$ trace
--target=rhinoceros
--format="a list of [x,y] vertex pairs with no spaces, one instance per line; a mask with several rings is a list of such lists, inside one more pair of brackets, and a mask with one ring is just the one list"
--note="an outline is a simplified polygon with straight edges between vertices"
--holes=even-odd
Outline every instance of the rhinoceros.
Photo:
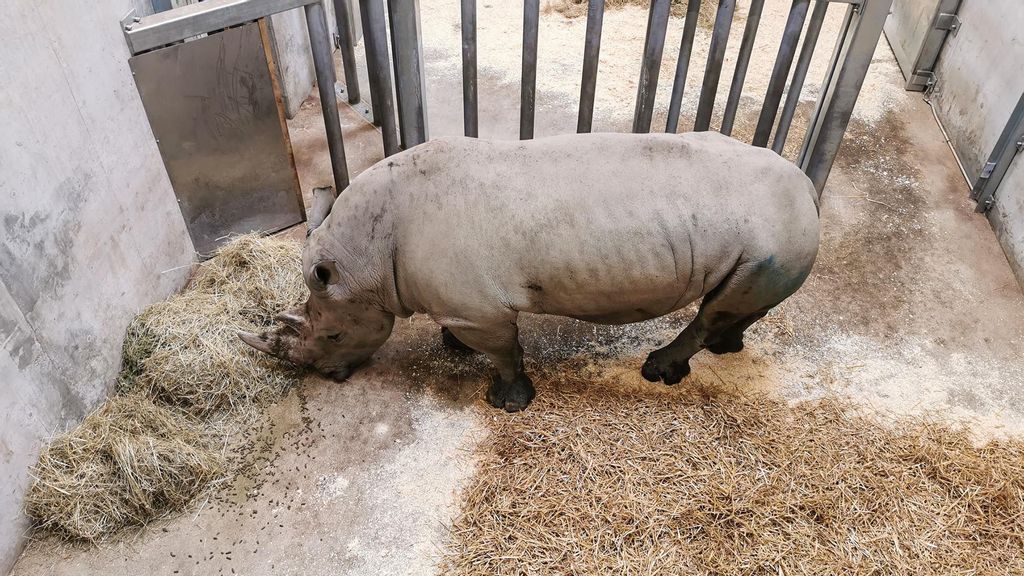
[[717,355],[742,350],[744,330],[798,289],[811,271],[819,246],[818,196],[810,180],[795,166],[771,151],[744,144],[714,132],[683,134],[600,134],[568,135],[525,141],[493,141],[469,138],[439,138],[389,157],[359,175],[334,203],[329,215],[310,235],[303,252],[303,275],[311,293],[304,306],[278,315],[281,325],[264,334],[240,333],[242,340],[257,349],[341,381],[370,357],[390,336],[395,318],[426,313],[442,327],[443,343],[484,353],[497,371],[485,396],[492,406],[513,412],[525,408],[535,395],[518,336],[517,317],[523,312],[564,316],[601,324],[633,323],[667,315],[702,297],[697,315],[673,341],[649,354],[640,371],[646,380],[673,385],[690,373],[689,358],[704,348]]

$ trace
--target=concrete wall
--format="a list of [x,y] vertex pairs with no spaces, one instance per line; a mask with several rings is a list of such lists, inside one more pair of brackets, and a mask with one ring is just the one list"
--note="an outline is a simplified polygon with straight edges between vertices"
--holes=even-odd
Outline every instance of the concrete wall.
[[[962,25],[957,35],[948,37],[936,65],[937,84],[933,96],[939,116],[972,182],[976,180],[1024,89],[1024,74],[1020,73],[1024,59],[1024,4],[1018,0],[964,0],[958,12]],[[1024,166],[1024,158],[1019,154],[998,188],[988,217],[1019,281],[1024,285]]]
[[[303,101],[310,95],[315,82],[315,78],[305,17],[303,8],[288,11],[271,16],[271,31],[274,41],[274,53],[281,83],[286,114],[289,119],[294,117]],[[332,2],[328,0],[325,4],[328,27],[333,36],[337,29]]]
[[[1024,76],[1019,69],[1024,61],[1024,3],[1019,0],[962,0],[957,12],[961,23],[956,33],[947,35],[935,66],[936,84],[930,98],[971,183],[976,181],[1024,88]],[[1024,167],[1024,159],[1019,154],[997,190],[988,217],[1019,281],[1024,285]],[[920,49],[921,40],[937,4],[937,0],[894,0],[893,10],[885,28],[887,37],[898,56],[905,51],[900,67],[907,73],[904,61],[912,60]]]
[[0,574],[6,574],[22,545],[26,522],[20,513],[21,497],[28,484],[27,469],[46,437],[76,422],[106,396],[118,369],[124,328],[133,315],[152,302],[163,298],[184,284],[193,258],[192,247],[127,65],[128,54],[117,22],[131,6],[131,0],[15,0],[5,3],[0,28],[5,53],[0,62],[0,293]]
[[1024,57],[1024,3],[1019,0],[964,0],[958,12],[962,24],[957,34],[948,36],[936,65],[937,82],[933,96],[939,116],[972,181],[977,177],[1024,89],[1024,75],[1020,72]]

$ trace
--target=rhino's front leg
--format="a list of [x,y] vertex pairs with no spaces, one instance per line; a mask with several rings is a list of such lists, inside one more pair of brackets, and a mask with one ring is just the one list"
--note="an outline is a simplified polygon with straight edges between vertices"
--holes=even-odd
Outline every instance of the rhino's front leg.
[[487,393],[487,401],[495,407],[511,412],[519,411],[525,408],[535,396],[535,390],[523,367],[523,350],[518,340],[518,328],[514,319],[502,318],[502,319],[480,324],[453,325],[448,327],[452,334],[465,345],[488,356],[497,372]]

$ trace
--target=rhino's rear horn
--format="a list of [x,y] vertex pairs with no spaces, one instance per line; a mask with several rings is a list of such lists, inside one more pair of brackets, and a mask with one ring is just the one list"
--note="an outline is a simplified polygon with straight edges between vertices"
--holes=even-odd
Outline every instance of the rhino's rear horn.
[[282,323],[295,330],[301,334],[309,328],[309,323],[307,318],[301,308],[292,308],[294,309],[284,311],[275,316],[275,320]]

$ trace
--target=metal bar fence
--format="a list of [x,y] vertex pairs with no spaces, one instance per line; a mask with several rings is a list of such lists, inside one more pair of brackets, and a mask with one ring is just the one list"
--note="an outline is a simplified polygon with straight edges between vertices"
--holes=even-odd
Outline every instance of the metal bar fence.
[[752,144],[756,146],[765,147],[768,143],[791,66],[793,61],[810,0],[793,0],[786,23],[781,42],[753,138]]
[[387,26],[384,10],[383,0],[360,0],[360,13],[362,21],[374,123],[380,126],[385,156],[389,156],[401,150],[397,132],[391,76],[392,72],[388,56]]
[[815,3],[804,39],[779,121],[772,146],[772,150],[781,154],[785,146],[789,131],[800,97],[821,28],[825,18],[828,5],[826,1],[819,0]]
[[589,0],[588,6],[580,100],[578,113],[577,132],[583,133],[592,131],[593,115],[602,31],[604,8],[604,0]]
[[332,53],[332,47],[323,3],[317,2],[304,6],[307,28],[310,40],[311,50],[325,125],[328,148],[336,189],[339,193],[347,187],[349,183],[346,157],[335,90],[335,71]]
[[[849,4],[828,69],[796,162],[808,175],[820,193],[837,153],[892,0],[815,0],[815,5],[780,116],[779,107],[811,0],[793,0],[755,131],[752,144],[766,146],[778,117],[772,149],[781,153],[786,142],[829,2]],[[344,190],[349,182],[335,91],[335,73],[322,0],[209,0],[141,18],[123,20],[125,39],[133,55],[294,8],[305,8],[336,190]],[[369,82],[375,122],[380,125],[386,156],[400,151],[398,126],[406,148],[427,140],[421,33],[417,0],[388,0],[394,61],[389,61],[388,26],[384,11],[384,0],[360,0]],[[632,126],[634,132],[649,132],[655,107],[655,98],[672,0],[651,0]],[[709,130],[736,0],[719,0],[694,129]],[[524,0],[524,16],[520,127],[520,138],[533,138],[535,113],[539,0]],[[604,0],[589,0],[577,131],[588,132],[592,127],[604,7]],[[464,134],[478,136],[478,102],[475,0],[461,0],[462,71]],[[752,0],[720,129],[728,135],[732,131],[765,0]],[[666,123],[666,132],[677,131],[701,0],[689,0]],[[349,102],[360,101],[353,45],[354,39],[348,0],[334,0]],[[400,109],[396,118],[392,80],[393,63]]]
[[652,0],[649,12],[646,36],[634,114],[633,127],[633,133],[649,133],[652,120],[657,86],[666,35],[671,4],[671,0]]
[[402,148],[406,149],[425,142],[428,138],[427,121],[424,102],[425,83],[422,58],[421,29],[419,18],[419,0],[388,0],[389,20],[391,35],[399,130]]
[[355,52],[354,28],[351,7],[348,0],[334,0],[334,10],[338,34],[338,43],[341,54],[348,102],[353,105],[361,101],[361,90],[359,84]]
[[705,131],[709,129],[722,68],[735,7],[735,0],[719,0],[702,88],[694,125],[694,131]]
[[461,14],[462,81],[463,93],[463,119],[465,136],[478,137],[477,65],[476,14],[476,0],[461,0],[460,6]]
[[524,0],[521,91],[520,114],[520,139],[532,139],[534,135],[537,57],[538,51],[539,9],[539,0]]
[[731,135],[742,92],[743,87],[761,16],[763,10],[764,0],[752,0],[748,15],[732,81],[720,129],[721,134]]
[[681,39],[680,50],[675,71],[673,86],[666,123],[666,132],[673,133],[677,131],[681,108],[685,87],[699,15],[701,0],[689,0],[685,17],[683,34]]
[[842,43],[830,67],[827,83],[823,88],[819,97],[820,105],[811,119],[803,154],[798,163],[814,184],[820,195],[839,149],[866,73],[869,67],[885,21],[893,0],[862,0],[858,6],[849,6],[847,20],[848,30],[839,36]]

